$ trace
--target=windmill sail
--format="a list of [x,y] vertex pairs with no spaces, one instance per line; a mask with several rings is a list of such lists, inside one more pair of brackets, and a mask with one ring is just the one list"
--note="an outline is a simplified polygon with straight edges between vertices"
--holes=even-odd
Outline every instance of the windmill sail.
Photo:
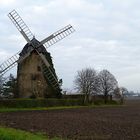
[[43,64],[45,63],[42,63],[43,71],[44,75],[46,79],[56,91],[58,89],[60,88],[59,82],[57,78],[54,74],[54,73],[50,67],[48,68],[49,67],[45,67],[47,66]]
[[61,40],[75,31],[73,27],[71,25],[67,25],[67,26],[59,30],[48,37],[41,41],[41,43],[43,46],[44,44],[46,48],[50,47],[52,45]]
[[19,31],[23,36],[28,43],[30,43],[30,42],[33,38],[34,37],[32,33],[28,27],[23,20],[15,10],[14,10],[8,14],[8,16]]
[[0,76],[4,75],[5,73],[15,66],[16,66],[17,62],[19,58],[19,52],[17,53],[7,60],[3,62],[0,66]]

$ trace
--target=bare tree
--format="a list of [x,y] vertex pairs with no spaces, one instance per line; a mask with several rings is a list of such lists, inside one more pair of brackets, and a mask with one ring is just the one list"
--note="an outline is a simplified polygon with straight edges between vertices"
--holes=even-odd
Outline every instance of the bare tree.
[[128,90],[124,87],[117,87],[114,91],[114,97],[119,99],[121,104],[125,103],[124,102],[124,98],[126,95],[127,93],[128,95]]
[[126,95],[127,93],[128,95],[128,90],[124,87],[120,87],[121,100],[120,101],[122,105],[124,103],[124,99]]
[[126,96],[124,95],[129,93],[128,92],[127,88],[123,87],[120,87],[121,95]]
[[104,95],[105,103],[106,104],[108,99],[108,95],[112,95],[114,92],[114,88],[115,90],[117,86],[118,88],[118,83],[115,77],[107,70],[103,70],[99,72],[98,77],[98,82],[97,91],[102,94]]
[[114,89],[114,93],[113,93],[115,98],[120,98],[121,96],[121,92],[119,87],[117,87]]
[[89,102],[89,95],[93,94],[95,92],[95,88],[96,80],[97,75],[95,70],[90,68],[84,68],[86,69],[82,69],[82,70],[77,72],[77,76],[75,78],[74,84],[75,82],[75,87],[79,92],[84,94],[85,96],[84,102],[85,100],[85,102]]

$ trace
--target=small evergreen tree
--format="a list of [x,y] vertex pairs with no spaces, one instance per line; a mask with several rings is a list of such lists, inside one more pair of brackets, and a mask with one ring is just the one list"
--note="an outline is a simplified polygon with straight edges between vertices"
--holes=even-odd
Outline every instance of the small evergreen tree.
[[15,77],[11,74],[10,73],[9,80],[4,83],[3,91],[4,95],[8,95],[7,96],[12,93],[14,96],[14,97],[18,97],[17,86],[17,80],[18,79],[14,78]]
[[4,93],[3,92],[3,86],[5,78],[2,76],[0,76],[0,94]]

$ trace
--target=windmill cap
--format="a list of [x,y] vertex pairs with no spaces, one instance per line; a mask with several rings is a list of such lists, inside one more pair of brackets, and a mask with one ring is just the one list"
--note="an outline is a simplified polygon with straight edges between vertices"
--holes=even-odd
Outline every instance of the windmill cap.
[[[37,49],[37,50],[39,53],[48,53],[47,51],[43,45],[40,45],[41,43],[37,39],[34,38],[31,40],[31,43],[36,47],[39,46]],[[32,52],[32,51],[34,51],[34,50],[32,50],[33,46],[30,43],[27,43],[24,47],[19,55],[23,57],[25,55],[30,51]],[[39,45],[40,45],[40,46]],[[32,51],[31,50],[32,50]]]

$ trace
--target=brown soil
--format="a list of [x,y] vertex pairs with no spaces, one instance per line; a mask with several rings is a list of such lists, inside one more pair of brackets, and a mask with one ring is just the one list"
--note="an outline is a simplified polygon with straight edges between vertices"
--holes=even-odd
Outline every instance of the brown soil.
[[51,137],[58,136],[64,138],[83,140],[140,140],[140,100],[138,101],[131,101],[127,102],[127,106],[119,107],[105,107],[91,108],[69,109],[60,110],[38,111],[32,111],[16,112],[4,113],[0,113],[0,125],[16,128],[33,132],[42,132],[46,134]]

